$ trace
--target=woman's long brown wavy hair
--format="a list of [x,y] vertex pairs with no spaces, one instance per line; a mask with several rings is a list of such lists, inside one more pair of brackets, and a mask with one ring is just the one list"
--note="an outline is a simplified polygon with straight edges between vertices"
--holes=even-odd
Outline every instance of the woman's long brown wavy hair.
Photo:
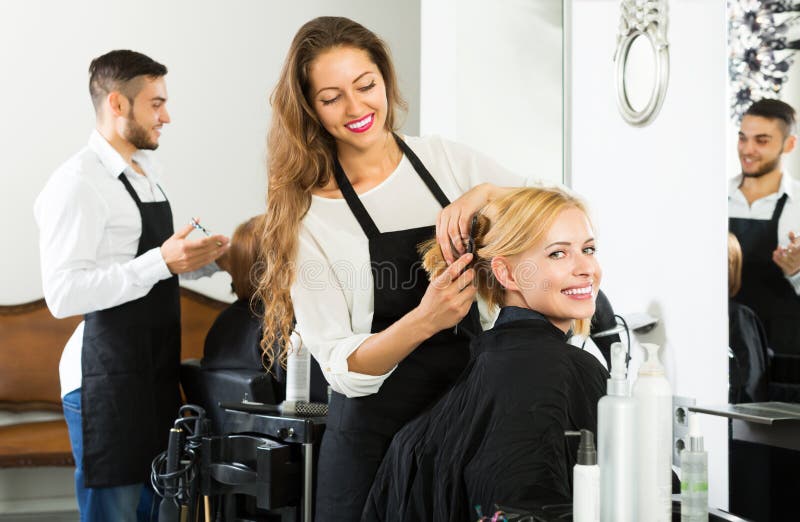
[[262,241],[262,251],[264,270],[258,286],[258,295],[264,304],[264,324],[261,345],[269,369],[276,361],[285,366],[294,319],[290,289],[296,277],[295,263],[300,223],[310,206],[312,190],[327,185],[332,176],[336,145],[334,139],[321,125],[310,100],[310,66],[321,53],[336,47],[350,47],[366,51],[382,75],[385,84],[388,106],[386,124],[388,130],[395,131],[400,110],[406,106],[399,92],[395,71],[388,48],[378,36],[358,23],[344,17],[319,17],[308,22],[300,28],[293,40],[276,86],[271,96],[272,119],[267,141],[268,157],[268,187],[266,220]]

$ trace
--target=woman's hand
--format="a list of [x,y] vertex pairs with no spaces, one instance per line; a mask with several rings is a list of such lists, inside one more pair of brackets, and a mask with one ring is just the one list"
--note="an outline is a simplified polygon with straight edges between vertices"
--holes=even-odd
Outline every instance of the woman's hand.
[[464,270],[472,259],[472,254],[465,254],[438,276],[431,281],[419,305],[384,330],[371,336],[349,355],[347,360],[349,371],[371,375],[382,375],[389,371],[401,361],[419,345],[440,331],[454,326],[467,314],[475,297],[476,289],[472,283],[474,278],[474,269]]
[[465,245],[470,233],[470,226],[472,218],[478,211],[489,202],[492,191],[495,187],[487,182],[476,186],[465,193],[443,209],[439,214],[436,225],[436,239],[442,251],[444,259],[448,265],[452,265],[456,258],[466,252]]
[[475,274],[474,269],[465,270],[474,256],[468,253],[461,256],[442,273],[431,281],[420,303],[414,311],[418,318],[426,324],[429,337],[440,331],[454,326],[466,316],[475,298],[476,289],[473,283]]

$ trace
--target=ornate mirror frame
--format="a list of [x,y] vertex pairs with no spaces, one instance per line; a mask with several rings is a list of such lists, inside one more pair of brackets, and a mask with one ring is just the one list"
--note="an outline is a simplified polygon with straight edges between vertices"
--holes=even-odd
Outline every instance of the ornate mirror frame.
[[[660,110],[665,98],[669,76],[669,51],[666,37],[667,25],[667,7],[666,0],[623,0],[620,5],[621,12],[619,33],[617,39],[617,47],[614,58],[616,65],[616,74],[617,102],[620,113],[625,121],[634,126],[646,126],[654,120]],[[640,110],[633,109],[628,96],[625,81],[626,67],[631,46],[636,39],[643,36],[649,40],[655,66],[655,76],[648,103]]]

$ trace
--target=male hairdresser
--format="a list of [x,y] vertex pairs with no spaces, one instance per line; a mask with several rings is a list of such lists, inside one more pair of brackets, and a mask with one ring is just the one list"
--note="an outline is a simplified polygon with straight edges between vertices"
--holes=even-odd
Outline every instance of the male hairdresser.
[[89,88],[97,120],[87,145],[55,171],[36,201],[34,211],[40,232],[40,247],[44,294],[49,308],[56,318],[84,314],[84,320],[70,338],[61,357],[60,374],[63,403],[76,465],[76,492],[82,521],[136,521],[139,503],[139,520],[150,520],[154,504],[149,486],[149,467],[154,457],[166,448],[168,434],[179,408],[180,319],[178,274],[207,275],[219,269],[213,261],[226,252],[229,240],[222,235],[189,240],[190,224],[174,233],[170,204],[157,176],[158,172],[147,152],[157,149],[162,127],[171,120],[167,111],[166,67],[140,53],[117,49],[91,61]]
[[782,166],[782,155],[790,153],[796,147],[795,122],[795,110],[780,100],[764,99],[751,105],[742,118],[738,139],[738,152],[741,165],[741,174],[731,180],[729,195],[729,229],[739,239],[743,254],[742,287],[734,299],[752,308],[765,326],[770,347],[778,354],[800,354],[800,182],[792,178]]
[[[734,299],[754,310],[765,326],[769,345],[776,352],[772,374],[782,380],[791,381],[792,358],[800,359],[800,236],[800,185],[782,166],[782,155],[790,153],[796,146],[795,125],[795,110],[785,103],[771,98],[753,103],[742,118],[738,140],[741,174],[731,181],[729,192],[729,230],[736,235],[741,245],[743,257],[741,289]],[[731,440],[730,445],[730,509],[741,516],[764,521],[787,520],[796,514],[797,493],[800,489],[800,474],[796,471],[800,461],[800,452]],[[784,385],[770,389],[770,400],[797,401],[799,386]]]

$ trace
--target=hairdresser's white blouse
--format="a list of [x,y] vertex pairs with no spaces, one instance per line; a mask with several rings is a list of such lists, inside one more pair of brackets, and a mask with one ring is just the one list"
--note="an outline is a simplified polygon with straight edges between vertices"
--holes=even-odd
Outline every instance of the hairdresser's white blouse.
[[[295,329],[319,363],[332,389],[349,397],[375,394],[391,372],[375,376],[348,371],[347,358],[370,334],[373,311],[373,279],[369,263],[368,240],[345,201],[313,196],[310,209],[301,223],[295,281],[291,291],[297,325]],[[471,188],[483,182],[490,182],[499,186],[521,186],[529,184],[525,178],[512,174],[493,161],[464,146],[435,137],[404,137],[407,143],[425,165],[451,202]],[[387,232],[434,225],[441,207],[417,174],[405,156],[396,169],[383,183],[360,195],[361,201],[381,232]],[[494,314],[487,311],[484,303],[479,302],[484,329],[492,325]]]

